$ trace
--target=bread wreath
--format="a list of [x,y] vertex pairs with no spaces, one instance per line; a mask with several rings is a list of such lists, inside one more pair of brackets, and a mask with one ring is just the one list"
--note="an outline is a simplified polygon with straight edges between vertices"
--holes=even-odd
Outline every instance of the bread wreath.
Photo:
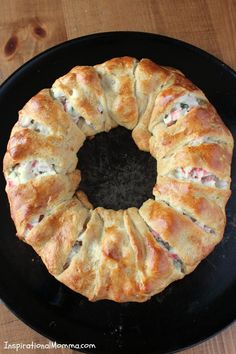
[[[225,207],[230,194],[230,170],[233,146],[233,138],[214,108],[209,102],[202,91],[193,84],[179,70],[160,66],[148,59],[137,60],[130,57],[113,58],[96,66],[77,66],[64,76],[56,80],[51,89],[44,89],[30,99],[19,113],[19,118],[12,130],[4,160],[4,172],[7,183],[6,190],[10,204],[11,214],[16,226],[18,237],[32,246],[42,259],[48,270],[56,279],[92,300],[109,299],[119,302],[133,301],[141,302],[162,291],[172,282],[193,271],[202,259],[206,257],[222,239],[226,222]],[[157,170],[157,181],[153,191],[155,199],[146,200],[139,209],[131,207],[126,210],[108,210],[101,207],[94,209],[83,192],[77,190],[81,177],[77,165],[77,153],[87,137],[106,132],[119,125],[132,130],[132,136],[139,149],[150,152],[158,161]]]

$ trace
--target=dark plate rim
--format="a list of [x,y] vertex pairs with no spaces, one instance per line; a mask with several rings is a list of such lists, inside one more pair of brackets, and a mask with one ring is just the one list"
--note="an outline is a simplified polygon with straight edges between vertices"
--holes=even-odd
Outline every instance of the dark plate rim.
[[[47,56],[58,49],[65,48],[70,45],[77,42],[78,43],[89,40],[99,38],[97,37],[103,38],[124,35],[124,36],[129,35],[139,36],[143,38],[147,37],[155,39],[162,42],[166,42],[171,45],[175,45],[180,47],[184,47],[190,51],[199,54],[203,57],[223,67],[223,69],[228,71],[236,80],[236,71],[227,64],[226,64],[215,56],[202,49],[197,47],[182,40],[159,34],[139,31],[110,31],[106,32],[98,32],[75,38],[60,43],[47,49],[31,58],[18,68],[0,84],[0,89],[7,89],[7,86],[16,78],[17,74],[38,60]],[[33,324],[24,318],[17,310],[13,309],[11,304],[9,304],[5,295],[0,288],[0,297],[3,303],[15,316],[32,329],[44,337],[62,344],[58,339],[53,338],[42,329]],[[218,326],[208,335],[200,340],[196,340],[189,345],[173,351],[165,352],[167,354],[177,353],[181,350],[186,350],[204,342],[218,335],[222,331],[226,329],[236,322],[236,313],[230,321]],[[102,352],[95,350],[94,353],[102,354]],[[84,353],[89,353],[92,351],[84,351]],[[153,351],[147,354],[155,354]]]
[[[223,331],[227,330],[229,327],[236,323],[236,317],[235,319],[226,324],[225,324],[220,328],[217,329],[217,331],[204,338],[203,338],[199,341],[193,342],[193,343],[189,345],[173,351],[164,352],[163,354],[175,354],[181,351],[184,351],[193,348],[206,342],[209,340],[213,339],[215,337]],[[13,314],[21,321],[30,328],[35,331],[39,334],[53,342],[55,342],[55,341],[60,344],[66,344],[57,339],[54,338],[47,334],[42,330],[37,329],[36,326],[32,325],[32,324],[27,322],[23,317],[14,310],[1,298],[1,300],[8,310]],[[93,351],[88,351],[86,350],[82,352],[78,349],[73,349],[73,351],[78,351],[85,354],[93,353],[100,354],[104,354],[104,352],[98,351],[97,350]],[[147,352],[149,353],[144,353],[147,354],[157,354],[154,352]]]

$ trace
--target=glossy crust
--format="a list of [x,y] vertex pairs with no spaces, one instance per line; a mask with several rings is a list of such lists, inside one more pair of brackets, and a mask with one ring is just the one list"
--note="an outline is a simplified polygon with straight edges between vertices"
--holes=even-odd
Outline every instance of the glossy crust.
[[[225,207],[230,195],[230,172],[233,144],[233,138],[216,111],[202,92],[177,69],[160,66],[148,59],[139,60],[129,57],[112,59],[94,66],[78,66],[62,77],[56,80],[51,89],[43,90],[29,100],[19,113],[19,119],[12,130],[4,160],[4,172],[7,182],[6,190],[10,204],[11,214],[16,226],[18,237],[32,246],[42,259],[50,273],[67,286],[93,300],[108,299],[120,302],[132,301],[142,302],[165,289],[169,284],[194,270],[201,260],[207,256],[222,239],[226,222]],[[133,140],[141,150],[148,151],[157,159],[157,182],[153,189],[155,200],[151,199],[144,202],[140,209],[134,208],[116,211],[99,207],[94,209],[83,191],[77,191],[81,180],[80,171],[76,170],[78,151],[87,137],[112,129],[119,125],[132,129]]]

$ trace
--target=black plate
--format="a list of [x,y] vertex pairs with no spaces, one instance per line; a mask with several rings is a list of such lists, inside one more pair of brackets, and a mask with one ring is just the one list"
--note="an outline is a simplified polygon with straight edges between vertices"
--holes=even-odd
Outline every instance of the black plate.
[[[30,326],[47,337],[62,343],[95,343],[97,353],[161,353],[175,351],[194,344],[211,336],[235,320],[236,310],[236,240],[235,236],[236,218],[235,212],[236,202],[236,173],[234,156],[232,172],[232,184],[233,194],[227,206],[227,225],[224,239],[209,257],[201,263],[195,272],[184,279],[171,285],[161,294],[142,304],[131,303],[119,304],[108,301],[90,303],[82,296],[71,291],[51,277],[31,248],[16,238],[13,223],[10,218],[8,203],[4,190],[5,182],[1,175],[1,232],[0,255],[0,296],[9,308],[21,319]],[[218,110],[222,118],[236,138],[236,75],[234,71],[212,56],[186,43],[153,34],[125,32],[117,32],[92,35],[66,42],[43,53],[27,63],[17,71],[2,85],[0,95],[1,129],[1,158],[3,156],[12,126],[17,119],[17,112],[29,98],[43,88],[51,86],[54,80],[76,65],[92,65],[113,57],[127,55],[139,58],[148,57],[161,64],[179,68],[196,84],[203,90]],[[127,204],[134,202],[138,204],[150,193],[149,178],[142,185],[144,169],[140,168],[138,173],[130,173],[132,178],[141,176],[135,188],[124,180],[130,171],[129,166],[125,161],[126,145],[130,157],[133,153],[139,157],[133,159],[134,167],[143,163],[150,167],[150,173],[145,175],[153,179],[153,163],[146,154],[141,156],[124,129],[120,128],[103,137],[99,137],[86,144],[85,150],[96,149],[96,140],[100,138],[102,148],[98,153],[102,161],[107,161],[100,168],[99,178],[103,177],[104,168],[119,165],[118,172],[119,177],[115,191],[117,198],[101,200],[101,204],[116,208],[126,202],[124,187],[128,196],[144,192],[140,199],[129,197]],[[118,157],[110,152],[121,142],[121,153]],[[94,174],[88,183],[84,181],[84,189],[89,189],[96,179]],[[95,193],[95,203],[105,196],[102,190],[97,199]],[[81,167],[86,169],[86,159],[81,158]],[[81,151],[81,156],[85,156],[86,152]]]

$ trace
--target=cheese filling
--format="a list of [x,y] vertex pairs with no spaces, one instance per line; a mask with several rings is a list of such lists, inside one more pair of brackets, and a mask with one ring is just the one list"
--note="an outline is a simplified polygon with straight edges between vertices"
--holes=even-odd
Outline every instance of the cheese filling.
[[223,140],[222,142],[220,139],[213,137],[203,136],[205,137],[201,137],[187,143],[186,145],[191,146],[198,146],[204,144],[225,144]]
[[223,180],[221,180],[216,176],[209,172],[201,168],[193,167],[188,167],[182,168],[184,167],[179,167],[174,170],[173,174],[175,178],[197,182],[210,187],[215,187],[221,189],[226,189],[227,187],[227,182]]
[[202,101],[201,99],[195,97],[195,96],[188,94],[187,94],[183,96],[174,104],[169,113],[165,114],[163,121],[168,127],[172,125],[181,117],[185,116],[191,109],[200,105],[201,105]]
[[43,175],[43,176],[56,174],[55,165],[40,159],[35,160],[25,161],[12,167],[8,176],[7,177],[7,183],[9,187],[12,187],[18,184],[25,183],[30,180],[36,177]]
[[31,129],[43,135],[49,135],[50,133],[50,129],[44,125],[38,122],[31,118],[26,116],[21,116],[19,120],[19,124],[21,127]]
[[65,96],[61,96],[57,98],[61,103],[63,106],[65,112],[67,112],[75,123],[76,124],[78,125],[80,123],[85,122],[86,124],[91,126],[92,124],[78,113],[77,114],[74,108],[67,98]]

